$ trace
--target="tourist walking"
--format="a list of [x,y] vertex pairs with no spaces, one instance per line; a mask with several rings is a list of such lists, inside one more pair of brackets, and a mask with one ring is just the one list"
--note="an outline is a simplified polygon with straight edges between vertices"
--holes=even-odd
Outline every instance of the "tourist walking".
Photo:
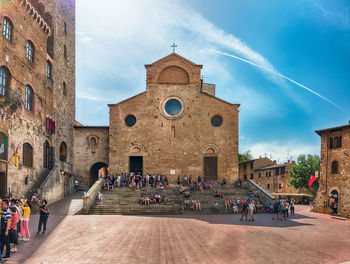
[[294,215],[294,202],[295,204],[294,200],[291,200],[290,207],[290,214],[293,215]]
[[46,230],[47,221],[49,214],[47,205],[47,201],[44,199],[39,209],[40,211],[40,215],[38,227],[38,231],[37,234],[39,234],[41,230],[42,225],[43,225],[43,229],[42,234],[44,234]]
[[[9,201],[5,199],[6,200],[2,200],[1,207],[2,211],[1,216],[1,225],[0,230],[1,228],[0,237],[0,254],[2,254],[4,250],[5,245],[6,247],[6,253],[4,257],[4,259],[10,258],[10,247],[9,232],[12,215],[12,213],[9,207]],[[0,259],[1,261],[1,256]]]
[[23,219],[21,227],[21,236],[24,241],[28,241],[30,240],[29,223],[30,216],[31,212],[31,206],[29,201],[25,199],[24,200],[24,205],[21,206],[21,207],[23,211]]
[[255,205],[253,201],[250,201],[249,206],[249,211],[250,217],[249,222],[251,221],[255,221],[254,219],[254,215]]
[[242,210],[241,220],[240,218],[241,222],[242,221],[244,216],[245,216],[247,222],[248,218],[248,206],[249,208],[248,203],[247,201],[243,201]]
[[280,204],[278,201],[274,200],[273,209],[273,215],[272,220],[274,220],[275,216],[277,216],[277,220],[279,220],[279,216]]

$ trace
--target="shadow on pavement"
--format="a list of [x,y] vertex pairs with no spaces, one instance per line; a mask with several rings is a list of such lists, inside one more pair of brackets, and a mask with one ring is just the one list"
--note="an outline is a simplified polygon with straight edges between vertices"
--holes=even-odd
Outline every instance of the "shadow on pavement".
[[176,218],[189,219],[193,219],[206,222],[212,224],[236,225],[253,226],[274,227],[278,227],[282,228],[300,226],[311,226],[314,224],[306,223],[301,223],[294,220],[300,219],[316,219],[313,217],[309,217],[304,215],[296,214],[290,217],[285,220],[272,220],[272,214],[254,214],[255,221],[253,222],[245,221],[245,217],[243,221],[240,220],[241,216],[240,214],[186,214],[182,215],[170,215],[164,216],[160,215],[156,216],[144,216],[147,217]]

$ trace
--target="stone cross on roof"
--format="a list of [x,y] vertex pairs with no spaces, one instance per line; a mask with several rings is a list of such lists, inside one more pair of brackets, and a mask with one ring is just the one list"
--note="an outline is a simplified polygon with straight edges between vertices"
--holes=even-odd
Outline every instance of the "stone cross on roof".
[[173,49],[173,53],[175,53],[175,49],[177,46],[174,42],[171,46]]

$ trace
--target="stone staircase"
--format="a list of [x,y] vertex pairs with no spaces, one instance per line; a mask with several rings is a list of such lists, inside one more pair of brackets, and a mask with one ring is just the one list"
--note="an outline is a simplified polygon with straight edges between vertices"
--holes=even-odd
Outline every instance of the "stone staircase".
[[[127,187],[117,188],[103,192],[103,200],[102,204],[95,203],[90,210],[88,214],[94,214],[101,215],[106,214],[135,215],[163,215],[178,214],[180,213],[179,208],[182,202],[185,200],[183,196],[179,194],[179,185],[171,185],[169,190],[159,189],[149,187],[136,190]],[[201,192],[198,190],[191,192],[190,198],[187,200],[198,200],[201,202],[202,212],[191,211],[186,208],[184,214],[194,214],[203,213],[207,214],[211,213],[232,213],[232,210],[225,209],[224,200],[220,199],[214,198],[215,191],[224,192],[224,199],[248,199],[248,188],[238,188],[228,185],[222,186],[215,183],[212,189]],[[167,204],[152,204],[148,206],[143,205],[139,205],[139,197],[159,193],[164,193],[167,199]],[[215,202],[218,202],[219,206],[219,210],[215,212],[212,209]]]

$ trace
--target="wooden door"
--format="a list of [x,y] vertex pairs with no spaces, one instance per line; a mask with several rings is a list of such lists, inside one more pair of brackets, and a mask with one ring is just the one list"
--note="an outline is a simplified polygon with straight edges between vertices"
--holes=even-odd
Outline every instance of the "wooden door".
[[204,157],[204,176],[207,180],[211,180],[213,181],[217,180],[217,157]]

